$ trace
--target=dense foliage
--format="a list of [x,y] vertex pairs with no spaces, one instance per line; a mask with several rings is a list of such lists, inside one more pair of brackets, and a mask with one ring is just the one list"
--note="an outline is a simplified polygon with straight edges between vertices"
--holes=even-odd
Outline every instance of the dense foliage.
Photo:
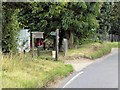
[[15,42],[17,33],[15,32],[19,30],[19,25],[22,27],[29,27],[31,31],[41,31],[45,32],[45,39],[46,37],[48,38],[51,31],[55,31],[58,28],[60,30],[60,34],[59,47],[61,47],[63,39],[63,38],[67,38],[68,40],[69,48],[75,47],[73,46],[79,44],[84,40],[84,39],[92,37],[96,38],[99,37],[100,40],[100,35],[103,37],[107,34],[109,33],[118,34],[120,30],[120,24],[119,26],[120,21],[119,16],[119,3],[111,3],[103,2],[105,3],[99,2],[86,2],[83,0],[81,1],[83,2],[25,2],[15,2],[11,4],[10,2],[7,2],[3,4],[3,19],[4,17],[3,24],[3,32],[2,37],[3,39],[2,43],[3,45],[3,49],[9,51],[13,51],[13,47],[15,50]]
[[111,17],[112,17],[112,21],[110,33],[118,35],[120,35],[120,2],[118,2],[114,3],[114,4]]
[[99,14],[102,3],[97,3],[99,2],[94,3],[84,2],[56,2],[52,3],[48,2],[31,2],[33,3],[29,3],[28,7],[26,9],[22,9],[20,13],[20,17],[19,19],[23,26],[28,26],[33,31],[43,31],[47,34],[48,32],[48,35],[50,31],[55,31],[57,28],[60,29],[60,45],[62,42],[62,40],[64,37],[68,39],[70,49],[72,47],[74,42],[74,37],[72,37],[77,35],[77,38],[81,39],[90,36],[94,31],[95,30],[99,27],[99,23],[97,19],[96,18]]
[[120,33],[120,17],[119,19],[120,15],[120,12],[119,14],[120,8],[120,2],[114,2],[116,3],[110,2],[104,2],[101,9],[101,12],[98,18],[100,22],[99,23],[100,27],[97,31],[99,39],[104,41],[104,40],[108,39],[108,34],[110,34],[119,35]]
[[0,0],[0,53],[1,51],[2,47],[1,49],[2,45],[2,35],[1,37],[2,33],[2,2]]
[[18,31],[20,28],[19,27],[19,23],[17,19],[17,15],[19,10],[17,9],[6,8],[4,5],[3,9],[2,18],[3,18],[2,23],[2,48],[3,52],[15,52],[16,51],[17,43],[17,35]]
[[98,18],[100,22],[99,23],[100,27],[97,31],[99,39],[101,40],[105,39],[103,40],[107,39],[105,38],[109,31],[110,31],[112,22],[111,13],[112,15],[112,7],[113,7],[112,3],[108,2],[104,2],[101,9],[101,13]]

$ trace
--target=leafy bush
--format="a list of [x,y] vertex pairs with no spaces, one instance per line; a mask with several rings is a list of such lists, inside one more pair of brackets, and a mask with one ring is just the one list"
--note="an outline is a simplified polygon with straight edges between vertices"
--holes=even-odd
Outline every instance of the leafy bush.
[[19,22],[17,20],[17,15],[19,11],[18,9],[14,9],[6,8],[4,5],[3,7],[3,11],[2,15],[3,13],[2,27],[2,48],[3,52],[15,52],[16,51],[17,43],[16,44],[17,40],[17,33],[20,28],[19,26]]

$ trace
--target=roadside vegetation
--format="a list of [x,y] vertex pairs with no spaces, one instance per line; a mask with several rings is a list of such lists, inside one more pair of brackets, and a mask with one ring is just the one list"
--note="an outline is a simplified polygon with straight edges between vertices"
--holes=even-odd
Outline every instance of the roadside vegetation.
[[[48,55],[48,57],[43,57],[43,55],[40,57],[36,57],[32,58],[31,55],[26,53],[27,54],[5,55],[3,56],[2,63],[2,87],[5,88],[36,88],[47,87],[50,83],[55,81],[58,79],[65,77],[71,73],[72,71],[73,73],[73,67],[70,65],[65,65],[61,60],[57,62],[55,61]],[[98,58],[111,52],[111,48],[115,48],[118,47],[118,42],[106,42],[100,43],[96,42],[92,43],[94,42],[88,43],[89,42],[82,44],[79,48],[75,49],[69,49],[67,55],[68,56],[73,56],[78,55],[85,58],[94,59]]]
[[[70,65],[66,65],[61,61],[66,59],[63,56],[63,52],[61,52],[60,52],[59,56],[61,60],[57,61],[57,62],[52,59],[51,58],[51,53],[52,52],[46,51],[50,49],[45,49],[47,50],[40,53],[42,53],[39,58],[38,56],[37,58],[37,54],[33,59],[30,54],[26,53],[27,54],[20,54],[17,52],[18,40],[17,36],[19,31],[23,28],[27,28],[30,29],[30,32],[38,31],[39,32],[44,32],[44,39],[46,46],[50,41],[50,47],[48,44],[48,48],[54,47],[51,49],[55,48],[55,37],[50,35],[50,32],[54,32],[57,29],[59,29],[59,50],[62,51],[62,47],[64,38],[68,39],[68,47],[69,49],[65,57],[69,56],[74,57],[72,56],[78,55],[85,58],[94,59],[98,58],[111,52],[111,48],[118,47],[118,43],[116,42],[102,42],[108,40],[108,34],[110,38],[111,37],[109,41],[120,41],[118,37],[119,35],[120,37],[120,24],[119,26],[120,20],[120,10],[119,5],[120,3],[110,2],[109,3],[105,2],[85,2],[85,0],[83,0],[83,2],[47,2],[36,2],[36,0],[33,0],[33,2],[3,2],[2,5],[2,22],[2,49],[1,53],[6,54],[2,56],[2,60],[0,59],[2,63],[2,87],[5,88],[38,88],[45,87],[55,80],[64,77],[68,75],[73,71],[73,67]],[[86,39],[91,39],[91,41],[86,42],[82,42]],[[98,41],[97,40],[101,42],[95,42],[93,41]],[[44,55],[44,52],[48,52],[46,53]],[[10,53],[14,53],[14,55],[12,54]]]
[[96,42],[92,42],[90,43],[86,43],[82,45],[78,48],[76,49],[72,49],[68,50],[67,56],[73,56],[78,55],[85,58],[94,59],[101,57],[111,52],[111,48],[115,48],[120,47],[118,43],[119,42],[100,42],[102,43]]
[[62,78],[66,76],[72,72],[73,70],[72,66],[70,65],[66,65],[61,62],[58,62],[50,60],[43,60],[41,59],[37,60],[37,58],[32,58],[31,56],[25,55],[21,55],[22,54],[18,55],[11,55],[3,56],[2,65],[2,87],[5,88],[38,88],[45,87],[50,83],[59,78]]

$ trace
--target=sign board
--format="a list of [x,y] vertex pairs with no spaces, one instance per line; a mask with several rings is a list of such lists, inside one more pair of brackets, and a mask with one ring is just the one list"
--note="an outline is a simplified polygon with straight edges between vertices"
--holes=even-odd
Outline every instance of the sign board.
[[29,52],[30,50],[30,34],[29,29],[22,29],[24,30],[20,30],[18,34],[18,38],[17,45],[18,43],[17,49],[21,52],[26,51],[24,52]]
[[[32,56],[34,56],[34,45],[35,47],[34,42],[34,38],[44,38],[43,35],[44,32],[31,32],[32,34]],[[40,47],[39,46],[38,51],[39,51]],[[39,56],[39,52],[38,52],[38,56]]]
[[43,38],[43,33],[45,32],[32,32],[34,38]]
[[50,32],[50,35],[55,36],[56,36],[56,32],[52,32],[54,31]]

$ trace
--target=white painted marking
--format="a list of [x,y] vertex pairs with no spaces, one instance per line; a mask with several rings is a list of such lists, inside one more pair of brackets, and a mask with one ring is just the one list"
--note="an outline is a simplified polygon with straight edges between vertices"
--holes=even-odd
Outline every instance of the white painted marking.
[[77,77],[81,74],[84,73],[82,72],[84,71],[80,72],[76,75],[70,80],[65,84],[63,88],[64,88],[69,84]]

